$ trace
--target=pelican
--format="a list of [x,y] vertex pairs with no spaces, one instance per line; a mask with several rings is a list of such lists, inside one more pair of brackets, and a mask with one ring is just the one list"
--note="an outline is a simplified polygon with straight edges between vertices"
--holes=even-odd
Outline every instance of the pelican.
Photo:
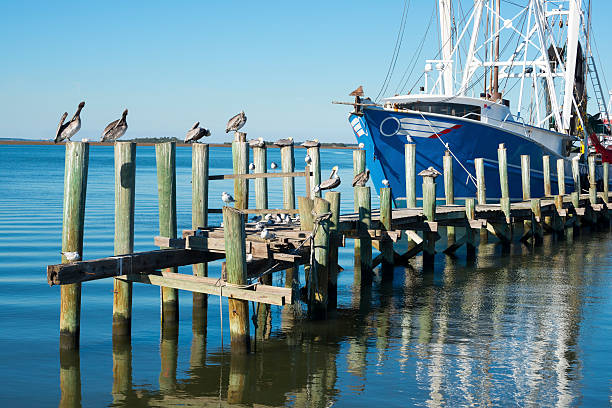
[[255,169],[255,165],[252,161],[249,165],[249,169],[250,171],[254,171]]
[[330,178],[324,181],[314,188],[314,192],[317,193],[320,191],[325,190],[330,190],[335,188],[339,186],[341,182],[340,178],[337,173],[338,169],[338,166],[334,166],[331,173]]
[[270,166],[272,170],[273,168],[273,170],[277,168],[278,168],[278,166],[276,162],[271,162]]
[[250,147],[264,147],[265,145],[263,138],[259,137],[261,138],[250,140],[249,143]]
[[385,187],[389,187],[390,184],[388,180],[387,179],[383,179],[382,182],[382,183]]
[[363,86],[359,86],[359,87],[349,94],[349,96],[360,96],[360,97],[364,95]]
[[306,141],[300,145],[306,148],[317,147],[321,146],[318,140],[318,139],[315,139],[311,141]]
[[418,175],[424,177],[434,177],[434,178],[442,174],[437,170],[433,167],[431,166],[426,169],[420,172]]
[[352,187],[358,186],[362,187],[365,186],[368,181],[370,176],[370,172],[369,169],[364,170],[366,171],[360,173],[355,176],[352,182]]
[[289,137],[289,138],[284,139],[280,139],[274,143],[277,145],[280,146],[289,146],[293,145],[293,138]]
[[222,201],[227,204],[235,202],[234,198],[229,194],[227,192],[223,192],[222,195]]
[[237,131],[241,129],[245,124],[247,120],[247,118],[243,110],[241,112],[229,119],[229,120],[226,127],[226,133],[229,133],[231,131]]
[[128,112],[126,108],[122,114],[121,119],[116,120],[108,124],[102,133],[101,141],[106,141],[113,142],[124,135],[128,127],[126,119]]
[[200,122],[196,122],[192,127],[186,134],[185,143],[195,142],[203,137],[207,137],[211,135],[210,130],[199,127]]
[[275,238],[276,236],[277,235],[265,228],[261,231],[260,236],[261,238],[265,240],[271,240]]
[[68,115],[66,111],[62,116],[59,123],[55,138],[54,143],[57,143],[65,140],[69,141],[71,137],[79,131],[81,126],[80,112],[85,105],[85,101],[79,103],[78,107],[74,115],[70,121],[66,123],[63,123]]

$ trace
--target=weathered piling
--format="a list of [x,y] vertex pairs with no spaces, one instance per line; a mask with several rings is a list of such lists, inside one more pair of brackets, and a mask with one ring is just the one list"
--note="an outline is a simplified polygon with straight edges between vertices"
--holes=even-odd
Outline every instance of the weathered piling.
[[[443,159],[444,187],[445,193],[445,203],[448,205],[454,205],[454,194],[453,163],[453,159],[448,150],[446,150]],[[450,244],[454,243],[455,239],[455,226],[446,226],[447,235],[447,239]],[[382,200],[381,202],[381,211],[382,209]]]
[[588,169],[589,191],[589,198],[591,204],[597,204],[597,198],[596,179],[595,175],[596,173],[596,169],[595,156],[590,155],[592,156],[588,156]]
[[[391,189],[387,187],[380,189],[380,219],[381,229],[384,231],[390,232],[392,228],[392,208]],[[382,255],[382,275],[383,279],[392,278],[393,274],[394,257],[393,242],[389,237],[383,237],[383,239],[380,243],[380,251]]]
[[[199,227],[206,227],[208,223],[208,187],[209,165],[209,144],[194,143],[192,147],[192,227],[195,231]],[[192,315],[194,328],[205,328],[207,317],[207,303],[208,295],[201,293],[193,292],[193,308]],[[208,265],[205,263],[193,264],[193,275],[205,277],[208,276]]]
[[329,222],[329,230],[330,228],[329,241],[328,282],[327,296],[328,294],[328,310],[332,310],[336,308],[337,304],[337,282],[339,270],[338,261],[338,248],[340,245],[341,236],[338,232],[340,211],[340,192],[332,191],[327,191],[325,194],[325,200],[329,202],[331,215]]
[[416,144],[410,143],[405,145],[405,157],[406,189],[406,208],[416,208]]
[[[298,197],[298,206],[300,221],[300,229],[303,231],[314,231],[314,219],[313,214],[314,204],[314,200],[307,196],[305,197]],[[307,288],[310,288],[312,278],[311,273],[311,268],[309,264],[305,264],[304,267],[305,283]],[[296,272],[294,279],[296,279],[300,275]],[[310,292],[308,294],[310,297]],[[310,303],[310,298],[308,300]]]
[[[249,144],[245,141],[235,141],[232,142],[232,152],[233,174],[248,174],[249,152]],[[234,207],[238,209],[248,209],[248,179],[242,178],[236,178],[234,181],[234,198],[235,200]]]
[[557,162],[557,178],[558,190],[558,194],[562,196],[565,195],[565,159],[558,159]]
[[[82,259],[83,249],[83,236],[89,154],[89,144],[82,142],[67,142],[66,149],[64,187],[63,219],[62,238],[62,263],[69,263],[68,258]],[[79,345],[81,297],[81,283],[61,285],[60,336],[60,349],[77,349]]]
[[372,246],[371,239],[369,236],[369,230],[371,227],[371,192],[370,187],[366,186],[362,187],[357,186],[355,190],[357,194],[357,200],[359,220],[358,227],[358,234],[360,237],[359,260],[360,260],[359,265],[360,279],[361,283],[370,283],[372,278],[371,268],[372,266]]
[[[156,152],[159,210],[159,223],[160,235],[169,238],[177,238],[176,205],[176,143],[172,142],[155,144]],[[162,331],[171,331],[172,327],[178,327],[178,317],[179,313],[178,302],[178,290],[173,288],[161,287],[161,298],[162,306],[161,311]],[[177,267],[164,269],[164,271],[175,273],[177,272]]]
[[311,294],[308,309],[309,316],[315,319],[325,319],[327,315],[328,291],[328,256],[330,227],[329,219],[324,217],[330,210],[330,202],[318,197],[314,199],[314,208],[316,227],[316,233],[314,237],[314,263],[312,266],[311,274],[312,278],[309,287]]
[[532,218],[531,227],[532,228],[531,233],[533,238],[533,242],[537,244],[541,244],[543,239],[542,217],[541,204],[541,199],[531,199]]
[[[246,246],[245,225],[244,218],[240,211],[231,207],[224,206],[223,211],[224,233],[226,260],[227,282],[234,285],[247,285],[247,279]],[[241,353],[248,353],[250,350],[250,341],[248,311],[248,301],[228,298],[230,331],[232,352]]]
[[129,393],[132,389],[132,347],[130,339],[126,338],[119,338],[115,337],[113,341],[112,352],[112,363],[113,381],[111,394],[113,398],[113,404],[118,405],[122,403],[124,404],[128,398]]
[[[484,162],[482,158],[476,158],[474,161],[476,177],[477,191],[477,201],[478,205],[486,205],[486,187],[484,171]],[[480,228],[480,237],[481,243],[487,242],[488,238],[488,232],[486,228]]]
[[550,157],[547,155],[542,156],[543,170],[544,193],[545,197],[548,197],[552,196],[551,189],[551,185],[550,162]]
[[523,200],[526,201],[531,199],[530,188],[530,155],[521,155],[521,172],[522,188],[522,192]]
[[[267,178],[258,178],[254,180],[255,192],[256,209],[264,209],[268,208],[268,189]],[[255,168],[254,173],[267,173],[267,148],[265,144],[261,145],[253,146],[253,161]]]
[[476,246],[475,245],[475,235],[473,230],[470,224],[470,220],[475,220],[475,200],[472,198],[465,198],[465,209],[467,221],[466,224],[466,250],[468,259],[474,258]]
[[81,379],[80,364],[80,357],[79,350],[75,349],[60,349],[60,376],[59,374],[61,396],[60,394],[59,408],[67,408],[82,407]]
[[[114,254],[119,255],[132,253],[134,248],[134,227],[135,193],[136,144],[132,142],[119,142],[114,145],[115,165],[115,223]],[[113,337],[129,337],[131,333],[132,299],[132,283],[114,278],[113,311]]]
[[[575,209],[579,208],[580,206],[580,197],[578,192],[576,191],[575,191],[570,194],[572,204]],[[575,222],[573,223],[573,227],[576,228],[581,226],[581,218],[577,213],[573,215],[575,218]]]
[[579,159],[572,159],[571,163],[572,169],[572,173],[574,185],[574,191],[578,193],[579,194],[581,194],[581,189],[580,168],[580,163]]
[[603,161],[602,166],[603,190],[603,199],[604,203],[608,204],[609,190],[609,163]]
[[[439,173],[429,170],[425,170],[419,173],[423,180],[422,188],[423,194],[423,214],[426,220],[430,222],[435,222],[436,204],[436,186],[435,179]],[[426,229],[423,233],[423,264],[424,268],[429,268],[433,267],[435,252],[436,232],[429,229]]]
[[503,143],[498,145],[498,164],[500,183],[501,190],[501,194],[502,198],[508,198],[509,196],[508,174],[507,159],[507,151]]
[[[283,177],[283,208],[288,209],[292,209],[296,208],[295,203],[295,179],[292,177]],[[295,172],[294,146],[293,143],[292,144],[280,147],[281,163],[282,172],[286,173]]]
[[311,180],[310,185],[311,191],[307,194],[312,198],[317,197],[321,197],[321,191],[314,192],[314,188],[321,184],[321,170],[320,149],[320,145],[317,144],[317,146],[307,148],[307,155],[311,158],[310,169],[313,173],[310,179]]
[[[353,150],[353,177],[357,176],[358,174],[363,173],[366,169],[366,151],[361,149],[359,150]],[[356,267],[360,264],[360,244],[361,242],[359,238],[355,238],[354,241],[354,261]],[[354,197],[354,211],[357,212],[359,211],[358,204],[357,189],[353,189]]]

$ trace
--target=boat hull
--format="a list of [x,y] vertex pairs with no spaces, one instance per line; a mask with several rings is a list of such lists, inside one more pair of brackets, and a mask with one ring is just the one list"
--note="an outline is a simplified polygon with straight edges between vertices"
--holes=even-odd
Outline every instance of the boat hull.
[[[377,189],[383,186],[384,178],[389,181],[396,207],[405,207],[406,186],[405,179],[405,143],[412,143],[416,144],[416,173],[431,166],[442,173],[443,169],[443,156],[448,149],[453,156],[454,195],[457,199],[476,196],[475,171],[474,158],[482,158],[484,162],[486,193],[487,199],[499,199],[501,195],[498,167],[498,146],[503,143],[507,150],[509,194],[511,199],[522,199],[521,168],[521,155],[530,155],[531,189],[531,197],[544,197],[542,156],[547,154],[550,158],[552,194],[557,194],[556,162],[560,155],[529,139],[520,135],[488,124],[456,117],[415,112],[399,112],[375,108],[363,110],[363,115],[351,114],[349,120],[359,143],[363,143],[366,151],[366,163],[371,172],[373,181]],[[565,158],[565,181],[567,194],[572,191],[571,163]],[[436,194],[439,199],[444,197],[444,187],[442,179],[438,179]],[[422,196],[421,181],[417,176],[416,190],[417,197]]]

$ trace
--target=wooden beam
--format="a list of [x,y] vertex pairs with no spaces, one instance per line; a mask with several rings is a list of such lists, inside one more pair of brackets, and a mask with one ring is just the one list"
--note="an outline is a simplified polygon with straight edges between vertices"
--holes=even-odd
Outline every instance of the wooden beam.
[[[241,212],[245,214],[290,214],[290,215],[299,213],[298,209],[242,209]],[[208,213],[218,214],[222,214],[222,209],[208,209]]]
[[213,175],[209,176],[209,180],[216,180],[239,179],[248,179],[271,178],[294,177],[304,177],[308,174],[305,172],[279,172],[277,173],[259,173],[239,174],[217,175]]
[[215,254],[199,251],[193,251],[182,249],[165,249],[121,255],[93,260],[64,264],[47,265],[47,278],[49,285],[62,285],[119,276],[129,271],[140,272],[213,261],[223,258],[223,254]]

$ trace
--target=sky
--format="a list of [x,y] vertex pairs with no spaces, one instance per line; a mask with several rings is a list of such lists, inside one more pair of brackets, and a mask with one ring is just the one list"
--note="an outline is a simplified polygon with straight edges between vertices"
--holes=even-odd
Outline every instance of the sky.
[[[362,1],[328,1],[303,2],[203,1],[133,1],[75,2],[57,1],[1,2],[0,7],[0,96],[0,137],[53,139],[61,114],[66,110],[71,118],[80,100],[87,102],[82,114],[82,128],[77,136],[97,140],[106,124],[119,118],[125,107],[129,109],[127,138],[176,136],[182,138],[196,120],[211,131],[210,143],[231,140],[224,132],[226,120],[243,109],[249,118],[244,129],[250,137],[271,140],[290,136],[297,140],[316,138],[324,142],[354,142],[347,120],[350,107],[330,104],[332,100],[350,101],[349,93],[362,84],[367,95],[376,96],[385,78],[394,48],[404,0]],[[405,70],[411,63],[431,16],[435,0],[410,0],[405,36],[388,93],[393,94]],[[606,38],[612,38],[612,27],[609,23],[612,1],[593,0],[593,25],[602,56],[602,70],[612,86],[612,56]],[[415,69],[414,80],[421,72],[425,58],[434,57],[438,49],[435,25]]]

